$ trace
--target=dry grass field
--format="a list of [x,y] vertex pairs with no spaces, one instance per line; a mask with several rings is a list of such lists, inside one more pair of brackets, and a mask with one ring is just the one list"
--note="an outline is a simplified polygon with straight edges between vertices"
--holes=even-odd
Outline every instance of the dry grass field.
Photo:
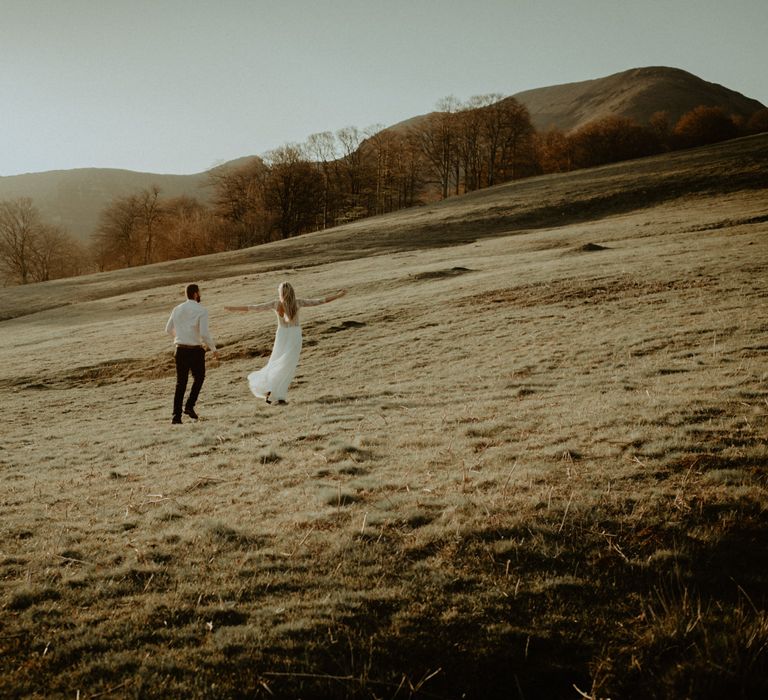
[[[755,698],[768,690],[768,139],[766,135],[684,153],[514,183],[446,202],[246,251],[0,291],[0,391],[3,413],[0,450],[0,696],[34,698],[608,698]],[[269,406],[251,397],[244,376],[265,362],[275,332],[272,314],[226,314],[223,305],[269,299],[285,278],[305,297],[347,287],[348,297],[304,312],[304,352],[287,406]],[[186,281],[199,281],[221,351],[220,364],[210,363],[195,422],[171,427],[172,353],[163,326]]]

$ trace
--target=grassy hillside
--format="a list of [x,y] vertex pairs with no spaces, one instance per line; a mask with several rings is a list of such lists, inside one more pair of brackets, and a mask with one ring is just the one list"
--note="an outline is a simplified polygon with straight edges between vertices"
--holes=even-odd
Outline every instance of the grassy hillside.
[[[768,490],[768,370],[765,309],[768,296],[768,136],[672,155],[506,185],[454,200],[246,251],[0,291],[0,390],[6,415],[2,434],[0,695],[12,697],[397,697],[401,698],[758,697],[768,691]],[[223,305],[269,298],[286,278],[306,297],[347,286],[347,298],[304,312],[304,352],[285,407],[268,406],[249,395],[244,376],[266,362],[275,329],[271,314],[225,314]],[[170,426],[173,374],[170,347],[161,329],[185,281],[200,281],[223,357],[209,368],[196,423]]]

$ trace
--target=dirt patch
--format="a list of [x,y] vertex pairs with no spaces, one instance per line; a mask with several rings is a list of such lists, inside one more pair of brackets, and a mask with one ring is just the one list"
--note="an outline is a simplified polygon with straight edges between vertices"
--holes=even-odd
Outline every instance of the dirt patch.
[[420,281],[431,280],[436,280],[454,277],[473,271],[468,268],[459,266],[456,266],[451,268],[447,269],[418,273],[412,276],[412,278]]
[[611,249],[608,247],[593,243],[589,243],[567,252],[572,253],[590,253],[603,251]]
[[627,298],[634,298],[667,292],[710,287],[717,283],[714,278],[705,277],[668,281],[655,281],[651,282],[628,276],[620,277],[596,278],[589,280],[559,280],[491,291],[462,300],[461,305],[484,304],[507,304],[523,308],[554,304],[564,304],[570,306],[574,304],[610,302]]
[[339,324],[330,327],[322,332],[327,333],[334,333],[352,329],[355,329],[365,327],[366,323],[352,320],[345,320]]

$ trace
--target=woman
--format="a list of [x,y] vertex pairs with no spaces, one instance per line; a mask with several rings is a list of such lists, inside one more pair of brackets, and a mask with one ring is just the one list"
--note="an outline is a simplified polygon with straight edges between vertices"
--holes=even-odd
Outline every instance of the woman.
[[256,397],[263,398],[269,403],[286,404],[285,399],[289,385],[293,379],[300,356],[302,341],[302,334],[299,319],[299,308],[320,305],[337,299],[347,294],[345,289],[318,299],[297,299],[293,288],[289,282],[282,282],[278,288],[278,300],[243,306],[224,306],[225,310],[245,312],[273,310],[277,315],[278,324],[273,349],[267,365],[260,370],[251,373],[247,376],[251,391]]

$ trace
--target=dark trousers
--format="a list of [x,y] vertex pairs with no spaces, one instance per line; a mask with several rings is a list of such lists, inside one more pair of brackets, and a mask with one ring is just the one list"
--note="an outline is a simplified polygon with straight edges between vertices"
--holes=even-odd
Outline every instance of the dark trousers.
[[[194,408],[205,378],[205,352],[202,347],[194,348],[177,347],[175,353],[176,374],[177,378],[174,398],[173,415],[181,416],[183,406],[187,409]],[[183,403],[190,371],[192,373],[193,383],[186,404]]]

